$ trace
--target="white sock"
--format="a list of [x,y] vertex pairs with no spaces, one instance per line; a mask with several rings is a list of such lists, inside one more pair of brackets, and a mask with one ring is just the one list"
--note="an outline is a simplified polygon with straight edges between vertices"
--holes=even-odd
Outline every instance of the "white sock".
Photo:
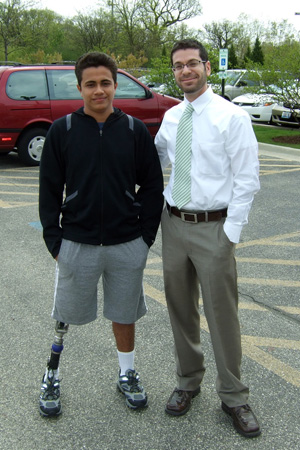
[[130,352],[121,352],[117,350],[119,363],[121,373],[120,371],[120,375],[122,376],[125,375],[127,369],[128,370],[129,369],[134,370],[134,350]]

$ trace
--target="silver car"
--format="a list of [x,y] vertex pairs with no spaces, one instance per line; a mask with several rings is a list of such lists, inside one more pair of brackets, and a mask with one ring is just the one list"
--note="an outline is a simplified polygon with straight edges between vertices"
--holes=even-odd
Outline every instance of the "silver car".
[[300,104],[296,103],[294,104],[291,102],[285,102],[277,104],[273,109],[272,112],[272,122],[273,122],[279,125],[294,126],[300,126]]
[[[244,93],[247,89],[259,86],[260,82],[254,78],[254,76],[244,69],[233,69],[231,70],[227,70],[226,73],[224,92],[224,96],[227,100],[231,101],[238,96]],[[220,77],[223,75],[220,71]]]

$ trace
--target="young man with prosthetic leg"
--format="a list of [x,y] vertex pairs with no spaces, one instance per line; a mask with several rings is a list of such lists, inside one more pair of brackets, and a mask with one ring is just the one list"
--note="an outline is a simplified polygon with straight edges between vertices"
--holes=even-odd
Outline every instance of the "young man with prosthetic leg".
[[117,85],[117,67],[115,61],[106,54],[94,52],[82,56],[76,63],[75,71],[84,106],[75,112],[54,122],[47,135],[40,164],[40,187],[39,208],[44,240],[50,253],[56,261],[56,274],[54,304],[52,316],[56,321],[55,337],[46,371],[43,377],[39,402],[40,413],[44,416],[54,416],[61,413],[59,370],[59,363],[64,337],[70,325],[83,325],[97,319],[97,286],[101,276],[103,285],[103,315],[111,321],[116,343],[120,368],[117,383],[118,388],[125,397],[127,406],[133,409],[147,406],[148,399],[134,366],[135,334],[135,322],[147,312],[142,284],[143,272],[150,247],[154,242],[159,224],[163,202],[163,178],[158,156],[151,137],[145,125],[139,120],[129,116],[113,106],[113,100]]

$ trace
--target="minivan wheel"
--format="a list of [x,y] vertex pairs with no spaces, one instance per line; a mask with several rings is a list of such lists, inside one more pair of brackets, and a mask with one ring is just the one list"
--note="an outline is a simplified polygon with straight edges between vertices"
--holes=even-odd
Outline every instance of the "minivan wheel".
[[38,128],[32,129],[24,133],[19,142],[18,147],[18,153],[19,157],[24,164],[28,165],[35,166],[39,165],[41,157],[46,135],[47,134],[47,130],[43,128]]

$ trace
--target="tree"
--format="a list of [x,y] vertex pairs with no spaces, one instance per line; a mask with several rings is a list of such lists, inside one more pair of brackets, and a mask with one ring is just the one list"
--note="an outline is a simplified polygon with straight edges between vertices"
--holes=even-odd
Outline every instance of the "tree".
[[227,20],[223,20],[222,22],[213,22],[210,24],[205,24],[204,26],[205,32],[205,36],[209,43],[215,48],[220,49],[224,49],[229,47],[229,45],[233,43],[236,34],[235,25],[231,22]]
[[286,19],[279,22],[268,22],[268,26],[264,28],[263,37],[264,41],[271,42],[275,45],[280,45],[287,41],[299,40],[299,33],[297,33],[295,29],[292,25],[288,23]]
[[162,47],[167,37],[167,30],[176,26],[184,21],[201,14],[202,9],[198,0],[138,0],[137,6],[138,16],[141,23],[147,32],[147,42],[152,51],[155,56],[161,56],[159,49]]
[[231,44],[228,50],[228,65],[229,69],[233,69],[238,68],[238,61],[236,53],[234,44]]
[[[292,29],[283,21],[280,26],[277,24],[279,28],[274,27],[274,24],[266,26],[264,23],[257,20],[252,20],[245,14],[240,14],[237,21],[233,22],[226,20],[205,24],[202,30],[199,30],[202,40],[210,43],[215,49],[230,48],[232,44],[234,47],[237,60],[237,67],[243,68],[252,57],[252,51],[248,50],[255,47],[255,40],[258,35],[259,37],[259,43],[256,42],[256,45],[260,43],[261,49],[265,58],[266,43],[271,43],[274,37],[275,31],[283,33],[285,35],[286,39],[292,36]],[[262,54],[260,54],[260,63],[262,60]]]
[[24,44],[22,37],[24,30],[24,21],[23,19],[24,13],[29,4],[22,3],[21,0],[7,0],[0,3],[0,36],[4,57],[5,62],[9,61],[8,60],[8,56],[21,46],[25,45]]
[[22,33],[24,44],[28,53],[32,51],[42,50],[46,53],[56,52],[60,47],[64,38],[62,24],[63,20],[61,16],[52,11],[35,9],[24,10],[23,19],[26,24]]
[[159,28],[168,28],[170,26],[194,17],[201,14],[202,10],[200,3],[196,0],[138,0],[137,6],[141,20],[146,29],[153,31]]
[[110,51],[117,53],[122,53],[124,57],[130,53],[137,54],[144,50],[146,58],[160,57],[166,50],[166,48],[172,45],[177,36],[177,29],[182,33],[184,21],[201,13],[201,7],[198,0],[133,0],[129,1],[125,0],[107,0],[106,7],[110,17],[110,26],[114,31],[110,44]]
[[249,44],[248,46],[244,56],[244,66],[247,66],[250,60],[251,62],[252,60],[252,54],[251,49]]
[[232,22],[228,20],[224,20],[220,22],[214,22],[204,25],[204,30],[200,30],[203,42],[207,41],[214,49],[219,50],[223,48],[227,48],[229,49],[233,46],[234,50],[234,54],[229,55],[229,58],[233,57],[235,61],[229,61],[231,66],[240,67],[242,66],[245,53],[251,41],[251,34],[247,15],[240,15],[238,22]]
[[123,34],[122,35],[122,39],[118,39],[119,42],[123,42],[122,48],[127,47],[127,54],[134,54],[135,52],[139,52],[143,50],[142,46],[146,35],[142,35],[140,23],[137,11],[138,11],[138,5],[137,0],[135,0],[131,3],[125,0],[108,0],[108,5],[111,9],[111,23],[114,30],[118,29],[119,38],[121,37],[119,33]]
[[264,56],[259,38],[257,37],[255,41],[254,47],[251,53],[251,60],[256,63],[259,64],[263,65],[264,63]]
[[77,42],[77,46],[81,53],[90,51],[95,50],[102,50],[108,45],[109,41],[110,34],[108,33],[109,27],[109,17],[108,13],[101,9],[88,15],[80,14],[76,16],[73,20],[76,26],[73,30],[74,34],[73,37],[75,42]]
[[260,91],[273,94],[275,102],[282,102],[289,105],[289,107],[293,110],[297,109],[300,102],[300,78],[299,74],[300,60],[300,44],[297,40],[292,42],[287,42],[283,44],[275,46],[270,52],[267,57],[264,66],[257,66],[262,83]]
[[63,41],[57,50],[61,53],[64,61],[72,61],[77,60],[80,55],[84,52],[82,43],[79,36],[78,29],[75,19],[65,19],[61,25],[63,37]]

